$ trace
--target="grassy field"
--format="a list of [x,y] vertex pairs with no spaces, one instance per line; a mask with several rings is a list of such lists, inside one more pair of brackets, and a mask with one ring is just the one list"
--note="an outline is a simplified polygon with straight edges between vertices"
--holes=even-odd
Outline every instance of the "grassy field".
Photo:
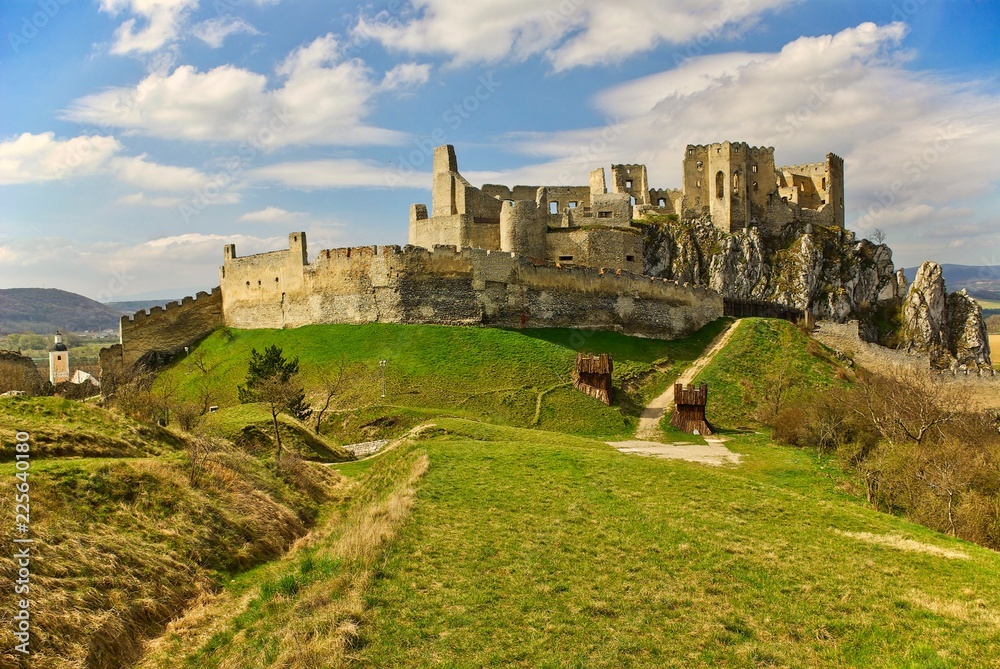
[[[194,399],[207,392],[213,403],[225,407],[237,405],[236,386],[243,381],[251,349],[261,350],[272,343],[282,348],[287,356],[300,358],[301,380],[316,404],[324,376],[335,375],[333,364],[342,361],[348,371],[336,399],[335,413],[323,431],[342,443],[396,435],[429,418],[446,415],[595,436],[626,436],[633,431],[643,403],[667,386],[725,325],[725,321],[717,321],[685,340],[667,341],[636,338],[613,333],[560,329],[520,330],[384,324],[354,325],[318,325],[286,330],[217,331],[163,375],[159,383],[177,385],[177,397]],[[615,386],[624,388],[616,407],[606,407],[572,389],[569,381],[578,350],[611,353],[615,360]],[[382,399],[379,360],[386,360],[386,398]]]
[[[600,442],[574,436],[444,418],[417,443],[401,446],[363,470],[344,465],[361,489],[403,476],[414,458],[427,457],[429,466],[418,484],[412,518],[393,529],[400,534],[383,557],[354,567],[341,554],[346,523],[338,518],[315,543],[240,578],[218,603],[175,625],[143,667],[220,667],[233,666],[276,667],[482,667],[1000,667],[1000,555],[863,507],[833,463],[806,452],[772,446],[762,434],[735,435],[730,446],[746,456],[743,465],[727,468],[623,455]],[[362,591],[351,589],[360,577]]]

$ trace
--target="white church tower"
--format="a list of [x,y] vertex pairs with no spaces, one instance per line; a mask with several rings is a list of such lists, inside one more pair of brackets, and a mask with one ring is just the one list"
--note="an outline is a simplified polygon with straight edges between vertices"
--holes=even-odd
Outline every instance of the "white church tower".
[[50,348],[49,357],[50,382],[53,384],[61,383],[70,381],[69,362],[69,353],[66,345],[62,341],[62,336],[58,331],[55,335],[55,344]]

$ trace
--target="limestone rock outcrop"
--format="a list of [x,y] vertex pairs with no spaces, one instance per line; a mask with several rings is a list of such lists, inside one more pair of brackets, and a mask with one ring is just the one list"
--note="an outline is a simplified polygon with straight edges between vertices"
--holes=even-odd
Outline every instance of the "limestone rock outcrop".
[[991,356],[988,336],[980,305],[964,290],[947,295],[942,269],[936,262],[926,262],[921,265],[903,303],[902,311],[903,325],[902,331],[903,343],[906,350],[930,354],[932,368],[992,373]]
[[898,306],[905,295],[906,279],[893,265],[891,249],[887,246],[856,239],[852,233],[839,228],[805,225],[780,238],[765,237],[758,228],[752,227],[729,234],[721,231],[707,219],[690,222],[670,222],[645,226],[645,272],[650,275],[708,286],[728,298],[775,302],[790,307],[812,311],[819,317],[841,322],[853,318],[865,319],[882,305]]

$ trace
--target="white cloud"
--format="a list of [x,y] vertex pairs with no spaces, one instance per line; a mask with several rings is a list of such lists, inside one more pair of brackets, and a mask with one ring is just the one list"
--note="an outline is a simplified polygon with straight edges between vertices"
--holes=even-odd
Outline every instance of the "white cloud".
[[[102,124],[161,138],[216,142],[243,142],[261,148],[312,144],[335,145],[381,145],[399,143],[406,137],[403,133],[366,125],[363,120],[372,110],[371,98],[379,91],[379,85],[362,61],[344,58],[336,39],[329,34],[290,53],[275,71],[282,84],[269,90],[267,77],[232,65],[221,66],[202,73],[189,64],[168,72],[153,72],[133,88],[114,88],[76,100],[64,114],[65,118],[80,122]],[[420,77],[417,69],[396,74],[411,84]]]
[[452,57],[454,63],[520,61],[536,55],[544,55],[556,70],[620,62],[633,55],[650,51],[662,43],[683,44],[694,41],[700,44],[728,36],[737,28],[746,29],[764,12],[793,4],[796,0],[653,0],[628,4],[613,0],[567,0],[547,2],[526,0],[410,0],[400,19],[383,12],[374,16],[361,16],[354,30],[356,38],[378,40],[387,48],[411,53],[442,54]]
[[401,187],[430,189],[431,174],[418,172],[408,169],[400,170],[391,165],[385,165],[372,161],[352,159],[330,159],[311,161],[287,162],[262,167],[250,171],[247,176],[250,181],[267,182],[303,189],[329,189],[358,187],[391,188]]
[[[200,0],[101,0],[100,5],[101,10],[116,16],[123,12],[135,15],[122,23],[116,31],[111,53],[119,55],[134,53],[149,53],[177,40],[189,12],[198,6]],[[142,27],[136,29],[137,23],[143,23]]]
[[390,70],[386,73],[379,87],[380,90],[394,90],[421,86],[428,82],[430,73],[430,64],[405,63],[401,63]]
[[212,181],[208,175],[193,168],[163,165],[148,161],[146,154],[134,157],[122,157],[113,159],[109,165],[120,181],[143,189],[181,192],[198,190],[207,186]]
[[176,207],[182,203],[184,199],[177,197],[169,197],[157,196],[151,197],[142,192],[135,193],[120,197],[117,201],[118,204],[146,206],[165,208]]
[[242,222],[283,224],[287,224],[299,222],[306,218],[307,214],[300,212],[292,212],[273,206],[268,206],[265,209],[247,213],[242,215],[238,220]]
[[194,25],[191,30],[193,35],[213,48],[220,48],[228,36],[235,34],[261,35],[258,30],[242,19],[233,17],[219,17],[203,21]]
[[122,147],[114,137],[94,135],[77,137],[64,140],[57,140],[53,131],[39,134],[24,133],[14,139],[0,142],[0,184],[19,184],[57,180],[72,176],[92,174],[100,170]]

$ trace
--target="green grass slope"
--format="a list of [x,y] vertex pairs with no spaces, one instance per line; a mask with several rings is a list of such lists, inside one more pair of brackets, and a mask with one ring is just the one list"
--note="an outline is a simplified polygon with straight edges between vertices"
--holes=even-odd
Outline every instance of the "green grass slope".
[[[11,453],[15,429],[31,433],[32,458],[28,476],[32,546],[31,579],[32,666],[56,669],[118,669],[131,664],[146,637],[159,634],[167,621],[180,613],[192,600],[228,582],[230,575],[280,555],[316,521],[322,505],[339,495],[340,477],[324,466],[292,461],[278,476],[267,458],[258,458],[222,443],[198,471],[196,485],[192,485],[187,450],[190,437],[159,428],[146,428],[122,416],[100,408],[56,398],[0,399],[0,436],[6,461],[0,481],[0,498],[14,501],[16,483]],[[12,625],[0,625],[0,666],[18,666]],[[14,583],[19,569],[12,550],[0,555],[0,581]],[[0,544],[10,547],[15,535],[12,515],[0,528]],[[0,593],[0,609],[14,612],[16,594],[9,588]]]
[[[613,333],[562,329],[520,330],[384,324],[356,325],[318,325],[286,330],[227,330],[214,333],[164,374],[160,382],[178,386],[178,396],[192,400],[206,396],[223,408],[237,404],[236,386],[243,381],[251,349],[276,344],[288,356],[300,358],[301,380],[315,404],[325,375],[336,362],[343,361],[350,370],[337,397],[337,411],[325,431],[341,442],[397,435],[423,420],[444,414],[520,426],[531,426],[596,436],[624,436],[632,432],[644,401],[661,390],[697,356],[726,323],[719,320],[684,340],[668,341],[636,338]],[[576,352],[608,352],[614,356],[616,387],[626,386],[616,407],[607,407],[573,389],[570,383]],[[386,398],[381,398],[380,360],[386,360]]]
[[[141,666],[146,667],[323,667],[377,666],[382,667],[997,667],[1000,636],[1000,555],[867,508],[846,493],[845,480],[830,463],[804,451],[771,446],[762,435],[737,435],[729,445],[746,456],[741,466],[723,468],[622,454],[600,442],[575,436],[443,418],[417,443],[377,457],[368,468],[345,465],[362,483],[380,480],[412,455],[426,454],[430,464],[418,486],[411,516],[384,557],[370,558],[361,572],[335,548],[343,545],[339,516],[311,546],[240,578],[209,611],[180,622]],[[363,577],[368,584],[360,594],[353,586]]]
[[709,399],[706,414],[711,424],[724,428],[736,428],[757,425],[759,413],[783,406],[805,389],[828,387],[844,381],[843,367],[828,349],[785,320],[748,318],[741,321],[729,342],[696,377],[695,384],[705,383],[709,384]]

